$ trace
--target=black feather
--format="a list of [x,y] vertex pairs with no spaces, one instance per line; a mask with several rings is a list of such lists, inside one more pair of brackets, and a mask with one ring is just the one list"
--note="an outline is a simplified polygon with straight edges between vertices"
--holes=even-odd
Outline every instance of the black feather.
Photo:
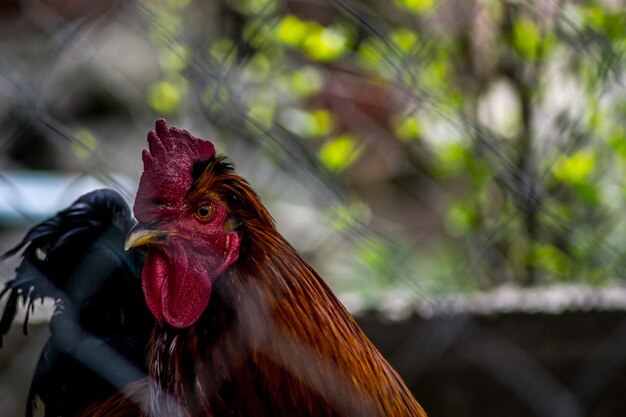
[[[10,328],[13,321],[16,315],[17,311],[18,299],[19,295],[16,291],[12,291],[5,305],[5,308],[1,319],[0,320],[0,347],[2,347],[2,335],[6,334]],[[2,295],[10,288],[6,287]]]
[[20,297],[27,310],[24,331],[36,300],[50,297],[58,302],[50,326],[51,335],[40,356],[31,386],[27,408],[27,416],[32,416],[35,401],[38,396],[46,406],[45,416],[71,416],[92,403],[109,395],[146,374],[145,362],[145,348],[155,321],[146,307],[141,288],[140,273],[145,253],[139,250],[124,251],[124,238],[134,223],[128,206],[119,194],[111,190],[98,190],[81,196],[69,207],[30,229],[20,243],[0,257],[0,261],[23,251],[21,264],[16,270],[16,277],[7,283],[2,295],[9,294],[0,323],[0,338],[8,332],[16,315]]

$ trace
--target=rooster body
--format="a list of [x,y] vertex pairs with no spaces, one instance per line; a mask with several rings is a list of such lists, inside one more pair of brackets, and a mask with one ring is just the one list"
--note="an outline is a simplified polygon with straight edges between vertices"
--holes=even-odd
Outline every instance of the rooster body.
[[159,120],[155,130],[148,135],[149,149],[143,153],[144,168],[133,211],[139,223],[130,230],[125,244],[131,253],[147,247],[141,275],[142,298],[136,301],[148,308],[156,322],[151,336],[145,339],[147,378],[139,378],[125,389],[83,410],[81,416],[98,416],[192,417],[199,416],[425,416],[424,412],[395,372],[366,337],[326,284],[277,231],[271,217],[247,182],[238,176],[226,158],[216,155],[212,143],[192,136],[185,131],[167,127],[163,120]]
[[28,397],[26,416],[32,417],[37,397],[44,402],[46,417],[72,416],[95,401],[102,400],[130,383],[146,376],[145,350],[155,321],[144,304],[138,274],[143,263],[144,252],[140,250],[125,252],[122,247],[126,235],[135,222],[131,218],[130,209],[119,194],[111,190],[97,190],[84,195],[55,216],[33,227],[16,247],[6,253],[3,258],[15,255],[24,248],[23,259],[14,279],[8,282],[2,294],[9,293],[0,324],[0,339],[8,331],[17,311],[18,301],[21,297],[27,309],[24,331],[35,301],[46,298],[57,300],[55,312],[50,322],[51,336],[45,345],[38,361]]

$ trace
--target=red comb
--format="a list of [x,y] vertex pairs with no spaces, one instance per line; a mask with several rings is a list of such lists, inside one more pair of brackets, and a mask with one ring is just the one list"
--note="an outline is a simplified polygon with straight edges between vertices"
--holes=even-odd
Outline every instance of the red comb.
[[193,164],[198,161],[210,159],[215,156],[215,147],[210,141],[195,137],[187,131],[173,127],[169,127],[164,119],[156,119],[155,130],[148,133],[148,150],[143,150],[142,157],[144,165],[144,170],[140,181],[134,208],[135,217],[141,222],[149,222],[155,201],[159,201],[170,204],[175,204],[183,199],[193,181],[192,174]]
[[196,160],[209,159],[215,156],[215,150],[214,146],[210,141],[195,137],[185,130],[181,130],[175,127],[168,127],[167,122],[163,119],[157,119],[155,126],[155,130],[149,132],[147,137],[149,148],[149,153],[144,150],[144,164],[146,158],[153,161],[156,160],[160,163],[169,163],[173,157],[174,160],[179,158]]

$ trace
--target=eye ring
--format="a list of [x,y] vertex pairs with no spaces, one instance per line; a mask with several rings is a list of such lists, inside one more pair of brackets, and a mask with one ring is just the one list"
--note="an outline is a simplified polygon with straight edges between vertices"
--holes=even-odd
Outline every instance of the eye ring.
[[214,210],[213,211],[213,206],[209,204],[203,204],[197,208],[195,213],[196,217],[202,220],[206,220],[210,218],[213,214]]

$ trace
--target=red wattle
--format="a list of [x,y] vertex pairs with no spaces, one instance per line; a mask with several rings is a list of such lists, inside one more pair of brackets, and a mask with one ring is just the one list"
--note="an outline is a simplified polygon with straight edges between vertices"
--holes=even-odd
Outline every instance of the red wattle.
[[167,258],[162,252],[149,248],[145,261],[142,273],[142,283],[147,306],[161,326],[166,322],[173,327],[180,328],[185,328],[196,322],[208,305],[211,293],[211,282],[206,272],[197,266],[190,263],[184,250],[169,248],[174,249]]
[[163,314],[167,323],[176,328],[184,328],[190,326],[196,322],[202,314],[208,305],[211,293],[211,280],[208,275],[207,271],[186,261],[184,268],[181,261],[175,274],[171,271],[164,284],[162,292],[163,306]]
[[162,312],[162,288],[168,274],[168,267],[165,258],[159,253],[149,250],[145,260],[142,272],[142,286],[147,306],[156,319],[159,325],[163,325],[164,320],[164,316]]

